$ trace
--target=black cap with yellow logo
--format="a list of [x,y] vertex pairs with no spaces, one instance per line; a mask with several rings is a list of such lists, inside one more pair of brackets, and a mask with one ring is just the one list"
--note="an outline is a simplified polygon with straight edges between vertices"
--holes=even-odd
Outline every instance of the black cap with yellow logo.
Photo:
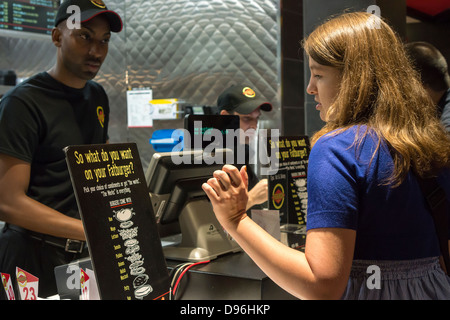
[[110,28],[112,32],[119,32],[122,30],[123,26],[122,20],[119,15],[115,12],[108,9],[105,4],[102,0],[65,0],[60,6],[55,19],[55,27],[61,22],[69,18],[75,12],[68,7],[73,6],[77,6],[80,10],[80,22],[82,23],[88,21],[93,18],[101,14],[106,16],[110,24]]
[[242,85],[234,85],[227,89],[218,97],[217,104],[220,110],[225,110],[229,112],[236,112],[242,114],[248,114],[259,108],[264,111],[271,111],[272,107],[271,103],[262,100],[250,86]]

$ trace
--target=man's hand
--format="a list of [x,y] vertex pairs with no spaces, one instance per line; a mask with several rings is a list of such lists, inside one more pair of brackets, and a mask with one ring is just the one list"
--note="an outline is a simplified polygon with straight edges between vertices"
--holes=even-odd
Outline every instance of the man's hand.
[[252,206],[266,202],[268,199],[268,180],[266,179],[262,179],[249,191],[248,196],[249,197],[247,206],[246,210],[250,209]]

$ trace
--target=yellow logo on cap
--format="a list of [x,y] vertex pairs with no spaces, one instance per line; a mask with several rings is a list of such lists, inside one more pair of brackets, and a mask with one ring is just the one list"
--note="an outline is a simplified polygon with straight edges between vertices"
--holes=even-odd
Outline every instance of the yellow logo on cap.
[[100,8],[105,9],[106,7],[106,6],[102,0],[91,0],[91,3]]
[[256,95],[254,90],[249,87],[244,87],[242,92],[243,92],[244,95],[249,98],[254,98],[255,96]]

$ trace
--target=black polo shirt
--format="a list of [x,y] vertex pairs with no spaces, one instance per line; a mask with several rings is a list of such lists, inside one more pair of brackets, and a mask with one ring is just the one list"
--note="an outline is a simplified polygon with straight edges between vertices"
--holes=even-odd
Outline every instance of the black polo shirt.
[[25,161],[31,163],[31,174],[28,195],[32,198],[69,216],[79,218],[77,206],[63,150],[67,146],[72,145],[106,143],[109,117],[109,105],[106,93],[100,85],[90,80],[83,89],[76,89],[66,86],[52,78],[48,73],[44,72],[31,77],[6,94],[0,102],[0,152]]

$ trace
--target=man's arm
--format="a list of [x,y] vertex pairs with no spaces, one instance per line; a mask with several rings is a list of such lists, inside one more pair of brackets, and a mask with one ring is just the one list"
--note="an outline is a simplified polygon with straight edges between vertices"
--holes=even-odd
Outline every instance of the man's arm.
[[83,226],[81,220],[69,217],[32,199],[26,195],[30,178],[30,164],[26,162],[10,156],[0,154],[0,220],[37,232],[65,238],[85,240],[85,236]]
[[268,199],[268,180],[266,179],[261,179],[250,191],[249,189],[248,195],[247,210],[248,210],[255,205],[261,204],[267,201]]

